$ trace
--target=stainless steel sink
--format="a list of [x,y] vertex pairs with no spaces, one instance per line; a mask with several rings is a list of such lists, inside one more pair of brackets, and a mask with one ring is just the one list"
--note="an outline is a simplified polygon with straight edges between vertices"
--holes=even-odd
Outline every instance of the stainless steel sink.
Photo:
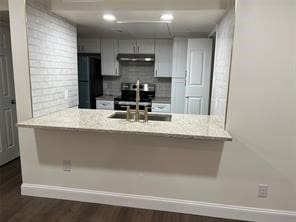
[[[172,115],[164,114],[159,114],[149,113],[148,116],[148,121],[161,121],[170,122],[172,119]],[[114,119],[126,119],[126,112],[116,112],[110,116],[109,117],[109,118]],[[131,118],[132,120],[136,117],[133,116],[136,114],[132,113],[131,114]],[[142,114],[140,117],[141,120],[144,120],[144,116]]]

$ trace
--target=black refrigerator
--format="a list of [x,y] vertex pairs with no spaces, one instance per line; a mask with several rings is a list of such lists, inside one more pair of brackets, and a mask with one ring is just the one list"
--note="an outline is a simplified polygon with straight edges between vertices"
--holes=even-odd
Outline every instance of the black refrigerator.
[[94,109],[96,108],[96,97],[103,95],[103,82],[101,72],[101,60],[100,55],[95,54],[91,54],[79,53],[78,56],[78,75],[79,97],[79,108],[83,108]]

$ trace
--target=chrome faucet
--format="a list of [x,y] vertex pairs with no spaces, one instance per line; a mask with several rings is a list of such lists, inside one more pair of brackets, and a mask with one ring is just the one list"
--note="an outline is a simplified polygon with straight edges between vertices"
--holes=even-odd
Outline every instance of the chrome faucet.
[[[136,109],[131,111],[130,106],[127,106],[126,119],[129,121],[131,121],[131,118],[133,112],[135,115],[135,122],[139,122],[140,120],[140,116],[141,112],[139,107],[140,105],[140,81],[138,80],[136,84]],[[144,122],[148,122],[148,107],[145,107],[145,110],[143,111],[144,117]]]
[[140,111],[139,107],[140,99],[140,81],[138,80],[136,84],[136,112],[135,121],[138,122],[139,122]]

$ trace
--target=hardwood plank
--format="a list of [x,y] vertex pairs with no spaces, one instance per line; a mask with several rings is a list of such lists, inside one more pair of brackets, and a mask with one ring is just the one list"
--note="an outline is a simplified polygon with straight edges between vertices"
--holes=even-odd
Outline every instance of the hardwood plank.
[[0,221],[3,222],[79,222],[88,222],[236,222],[233,220],[222,219],[216,218],[212,218],[200,216],[158,211],[120,207],[105,205],[79,202],[35,197],[21,196],[20,191],[21,181],[21,175],[20,160],[18,159],[0,167]]

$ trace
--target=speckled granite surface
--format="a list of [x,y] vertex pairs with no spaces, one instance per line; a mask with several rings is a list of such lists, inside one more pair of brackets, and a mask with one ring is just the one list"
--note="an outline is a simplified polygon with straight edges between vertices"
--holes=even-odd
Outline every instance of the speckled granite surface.
[[150,121],[147,123],[132,123],[122,119],[113,119],[107,118],[114,113],[114,111],[102,110],[90,110],[84,109],[71,108],[58,112],[36,118],[17,124],[18,127],[48,129],[75,131],[93,132],[116,133],[138,135],[145,135],[169,137],[188,139],[208,140],[231,141],[232,139],[229,133],[222,128],[220,124],[215,118],[208,116],[172,114],[172,122],[164,122]]

